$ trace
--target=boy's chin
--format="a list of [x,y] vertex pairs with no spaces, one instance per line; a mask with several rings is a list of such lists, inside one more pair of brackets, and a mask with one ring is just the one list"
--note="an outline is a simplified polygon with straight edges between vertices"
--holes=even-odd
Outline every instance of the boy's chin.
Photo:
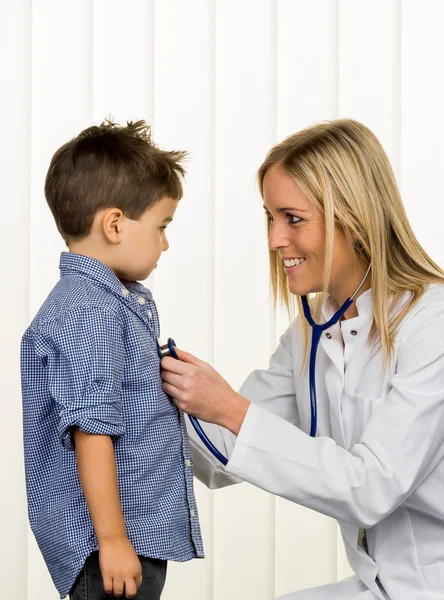
[[144,273],[142,277],[138,278],[138,280],[143,280],[148,279],[148,278],[153,272],[157,267],[157,264],[156,264]]

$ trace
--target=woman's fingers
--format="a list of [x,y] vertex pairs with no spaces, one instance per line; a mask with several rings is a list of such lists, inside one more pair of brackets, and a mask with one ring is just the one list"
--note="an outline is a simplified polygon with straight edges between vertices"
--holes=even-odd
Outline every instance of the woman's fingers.
[[207,363],[205,363],[193,355],[180,349],[176,347],[175,349],[177,354],[180,361],[200,367]]
[[179,360],[175,359],[171,357],[164,357],[161,362],[161,368],[166,371],[179,374],[179,376],[183,374],[189,370],[191,366]]
[[164,370],[162,369],[160,374],[163,381],[174,386],[178,388],[180,388],[182,383],[183,382],[182,375],[174,373],[170,371]]
[[180,394],[180,390],[176,387],[170,384],[164,382],[162,385],[162,388],[166,394],[170,396],[177,405],[177,400]]
[[176,406],[182,411],[206,421],[221,424],[225,420],[226,406],[226,399],[234,393],[226,381],[207,363],[182,350],[177,350],[178,360],[168,357],[163,358],[161,365],[161,376],[163,380],[163,389],[171,398]]

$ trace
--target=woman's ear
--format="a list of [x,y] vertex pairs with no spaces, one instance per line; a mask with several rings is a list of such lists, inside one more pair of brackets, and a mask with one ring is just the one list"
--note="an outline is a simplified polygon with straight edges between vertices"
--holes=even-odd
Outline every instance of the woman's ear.
[[116,244],[120,243],[122,238],[123,225],[124,221],[124,215],[121,209],[115,208],[109,208],[104,211],[102,215],[101,221],[102,229],[103,233],[109,242]]

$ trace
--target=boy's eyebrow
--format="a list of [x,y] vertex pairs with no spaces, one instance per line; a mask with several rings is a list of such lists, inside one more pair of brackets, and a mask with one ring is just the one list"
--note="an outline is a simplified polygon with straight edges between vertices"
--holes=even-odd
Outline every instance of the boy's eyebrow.
[[[308,212],[308,210],[295,207],[284,207],[282,208],[278,208],[275,210],[279,213],[285,212],[286,211],[293,210],[301,212]],[[265,211],[269,212],[265,205],[263,207]]]
[[162,222],[166,224],[170,223],[173,219],[173,218],[169,216],[165,218]]

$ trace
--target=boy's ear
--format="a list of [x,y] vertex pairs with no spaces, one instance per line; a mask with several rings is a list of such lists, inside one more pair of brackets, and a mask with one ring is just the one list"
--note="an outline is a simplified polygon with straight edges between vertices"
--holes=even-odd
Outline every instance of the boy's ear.
[[110,242],[115,244],[120,243],[123,229],[124,216],[122,210],[117,208],[110,208],[105,210],[102,216],[101,223],[103,232],[105,236]]

